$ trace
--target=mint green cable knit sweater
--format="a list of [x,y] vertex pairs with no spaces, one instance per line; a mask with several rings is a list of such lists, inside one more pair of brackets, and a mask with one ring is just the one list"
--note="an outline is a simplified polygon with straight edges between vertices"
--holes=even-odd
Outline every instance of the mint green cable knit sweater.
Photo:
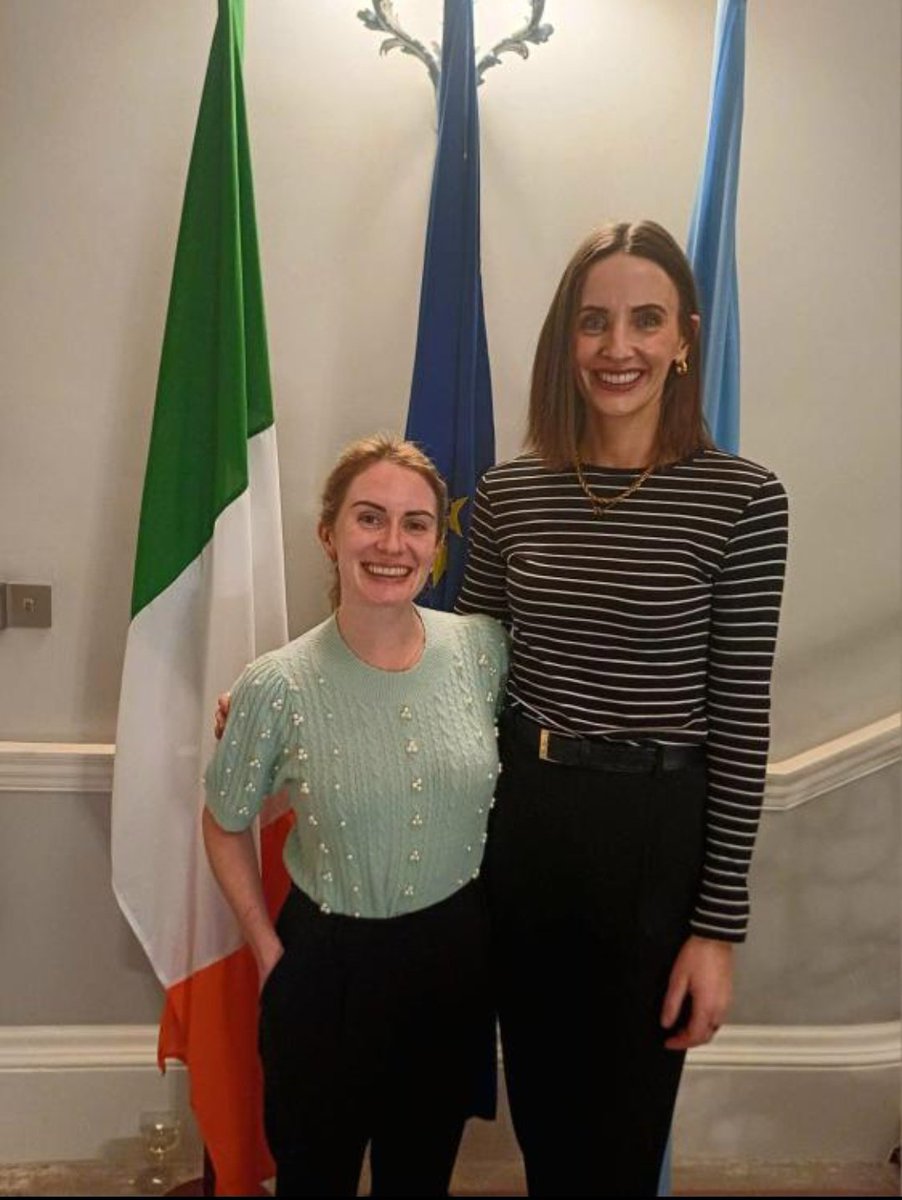
[[495,733],[507,668],[507,638],[500,624],[485,616],[460,616],[419,608],[427,637],[421,660],[403,673],[380,670],[360,661],[345,644],[332,617],[284,647],[261,657],[246,668],[233,689],[228,726],[206,772],[207,806],[223,829],[240,832],[252,823],[267,796],[286,788],[297,818],[285,844],[285,864],[296,885],[328,912],[383,918],[410,912],[440,901],[478,875],[499,766]]

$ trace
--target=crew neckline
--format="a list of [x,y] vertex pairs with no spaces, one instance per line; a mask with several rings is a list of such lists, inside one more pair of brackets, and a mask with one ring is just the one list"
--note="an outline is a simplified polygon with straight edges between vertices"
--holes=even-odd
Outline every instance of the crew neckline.
[[[617,467],[594,463],[580,458],[579,465],[584,470],[612,473],[623,475],[634,475],[642,473],[647,468],[643,466]],[[702,456],[706,453],[706,447],[699,447],[680,459],[665,463],[653,468],[650,479],[660,472],[679,466],[685,465]]]
[[329,621],[329,635],[340,656],[346,663],[372,673],[381,678],[407,679],[421,670],[430,654],[432,649],[429,625],[426,619],[424,610],[415,604],[415,610],[423,629],[423,643],[422,650],[417,660],[408,667],[398,670],[376,666],[361,658],[346,642],[339,628],[336,613],[331,614]]

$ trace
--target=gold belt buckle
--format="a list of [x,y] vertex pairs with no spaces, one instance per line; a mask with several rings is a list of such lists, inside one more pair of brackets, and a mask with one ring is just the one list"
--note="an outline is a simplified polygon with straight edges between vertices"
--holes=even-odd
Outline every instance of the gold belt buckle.
[[550,735],[550,731],[545,728],[540,728],[538,757],[542,760],[550,761],[548,750],[548,746]]

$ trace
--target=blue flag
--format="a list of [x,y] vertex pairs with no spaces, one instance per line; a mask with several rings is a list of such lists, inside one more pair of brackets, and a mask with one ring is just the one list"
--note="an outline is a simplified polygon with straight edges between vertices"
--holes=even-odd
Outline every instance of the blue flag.
[[702,326],[704,412],[716,445],[735,454],[739,444],[739,323],[735,239],[735,224],[743,108],[746,0],[718,0],[710,107],[705,160],[690,227],[687,251],[699,285]]
[[472,0],[445,0],[437,143],[426,240],[415,360],[405,436],[419,444],[431,457],[449,485],[450,523],[445,549],[439,554],[430,583],[419,602],[434,608],[452,610],[462,580],[472,500],[479,477],[494,461],[494,430],[490,375],[484,317],[480,261],[479,139]]

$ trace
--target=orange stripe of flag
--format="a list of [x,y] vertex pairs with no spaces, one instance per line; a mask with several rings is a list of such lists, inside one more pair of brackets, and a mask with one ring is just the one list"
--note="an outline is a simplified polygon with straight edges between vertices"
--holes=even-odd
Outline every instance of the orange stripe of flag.
[[[258,975],[250,949],[244,947],[204,968],[167,990],[158,1043],[158,1061],[162,1071],[168,1058],[182,1061],[189,1068],[190,1102],[215,1171],[216,1195],[268,1195],[261,1184],[276,1173],[267,1145],[263,1126],[262,1075],[257,1049],[258,1007]],[[264,828],[261,837],[261,855],[265,897],[271,916],[276,916],[291,885],[282,863],[282,848],[294,814],[286,813]]]

